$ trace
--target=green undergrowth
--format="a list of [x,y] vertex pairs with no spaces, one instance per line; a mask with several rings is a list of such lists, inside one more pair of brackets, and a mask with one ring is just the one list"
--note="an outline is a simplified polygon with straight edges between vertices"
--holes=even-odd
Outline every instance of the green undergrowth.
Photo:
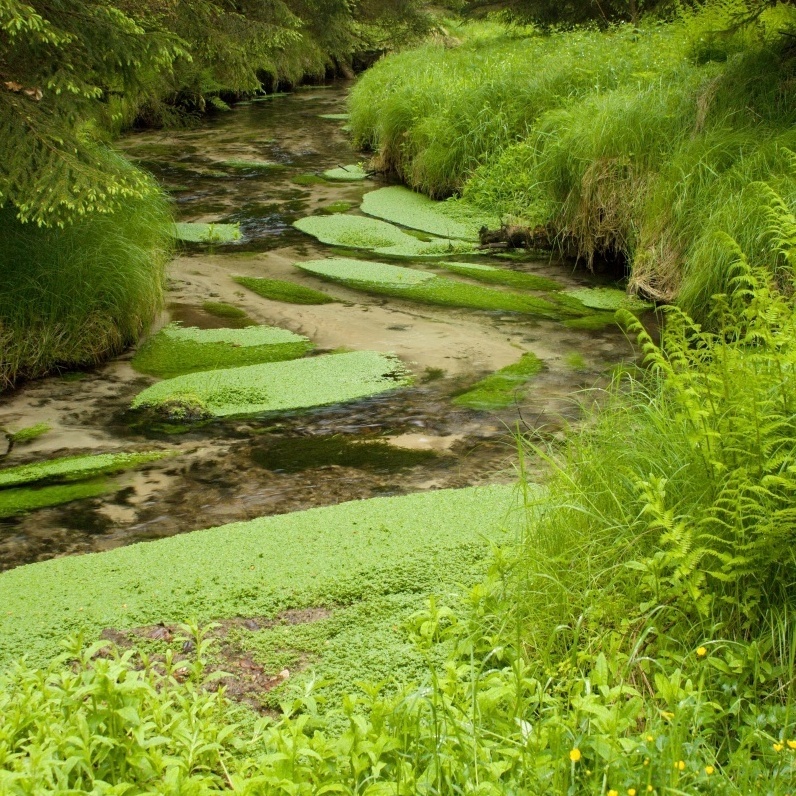
[[473,246],[465,242],[439,238],[421,239],[406,232],[393,225],[377,219],[345,214],[336,214],[329,216],[313,216],[304,218],[294,222],[294,226],[301,231],[313,236],[324,243],[342,247],[371,250],[380,254],[399,257],[436,257],[465,252],[472,250]]
[[436,305],[461,307],[491,311],[515,312],[555,319],[582,316],[586,311],[578,300],[559,301],[556,295],[542,297],[496,290],[440,277],[423,271],[373,262],[338,258],[332,259],[294,263],[297,268],[358,290]]
[[[562,289],[563,285],[555,280],[530,273],[480,264],[440,261],[434,266],[477,281],[494,284],[500,284],[519,289],[535,291],[553,291]],[[574,296],[582,301],[578,295]],[[591,306],[584,302],[584,306]]]
[[179,222],[174,225],[174,234],[177,239],[184,242],[200,244],[223,244],[238,241],[241,237],[239,225],[235,224],[188,222]]
[[479,238],[479,231],[482,227],[493,228],[499,226],[499,218],[486,214],[459,201],[437,202],[422,194],[411,191],[401,186],[390,186],[366,193],[361,204],[361,211],[370,216],[374,216],[395,224],[419,230],[443,238],[455,238],[478,242]]
[[240,329],[212,329],[184,328],[177,324],[171,324],[149,339],[138,351],[132,361],[133,367],[140,372],[165,378],[187,373],[301,358],[312,349],[312,345],[307,338],[278,327],[250,326]]
[[650,20],[609,29],[561,31],[545,36],[511,34],[466,42],[455,49],[434,44],[388,56],[366,73],[353,90],[350,103],[355,141],[376,151],[374,167],[395,171],[411,187],[438,198],[458,193],[471,205],[532,227],[543,225],[588,262],[605,257],[630,263],[630,288],[662,302],[675,299],[701,322],[708,320],[711,295],[729,289],[732,263],[717,240],[728,231],[747,251],[751,262],[776,274],[791,268],[781,257],[774,257],[760,236],[765,227],[764,196],[774,190],[789,209],[796,207],[794,168],[796,102],[790,88],[796,69],[788,44],[796,22],[796,9],[790,4],[773,4],[752,24],[737,24],[747,13],[760,10],[760,4],[739,0],[735,2],[711,2],[680,11],[670,23]]
[[290,281],[251,277],[234,277],[234,281],[266,299],[296,304],[322,304],[336,302],[334,298],[325,293]]
[[528,383],[545,368],[543,363],[533,352],[526,352],[519,361],[497,371],[476,383],[468,390],[452,399],[455,404],[474,409],[484,410],[505,408],[519,402],[524,397]]
[[0,211],[0,333],[0,389],[8,388],[22,379],[38,377],[55,370],[94,365],[117,353],[138,339],[162,305],[165,265],[171,254],[170,228],[172,223],[164,199],[154,190],[149,198],[130,201],[112,214],[93,214],[59,229],[18,223],[11,208]]
[[351,401],[406,386],[410,380],[398,359],[373,352],[361,351],[209,371],[183,375],[156,383],[139,394],[132,402],[133,409],[150,409],[167,417],[202,419],[285,411]]
[[75,481],[132,468],[167,457],[172,454],[160,450],[138,453],[110,453],[60,458],[0,469],[0,489],[25,484],[64,481]]
[[322,174],[326,180],[339,181],[364,181],[368,176],[367,171],[357,164],[349,164],[351,165],[340,166],[330,169],[325,170]]

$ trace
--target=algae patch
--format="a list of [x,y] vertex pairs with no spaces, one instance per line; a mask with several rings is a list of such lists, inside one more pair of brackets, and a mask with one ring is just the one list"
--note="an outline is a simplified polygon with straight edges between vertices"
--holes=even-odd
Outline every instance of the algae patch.
[[369,175],[359,164],[351,164],[325,170],[322,176],[328,180],[337,181],[364,181]]
[[327,294],[290,281],[251,277],[234,277],[235,282],[266,299],[296,304],[315,305],[335,302],[337,300]]
[[516,312],[554,319],[583,315],[586,309],[577,309],[574,301],[569,296],[566,302],[559,303],[555,296],[545,298],[529,295],[497,290],[440,277],[423,271],[380,263],[341,258],[293,263],[297,268],[359,290],[432,304],[495,311]]
[[27,512],[88,498],[97,497],[115,489],[118,485],[111,479],[100,478],[66,484],[60,484],[38,487],[13,488],[0,490],[0,517],[4,518],[19,515]]
[[389,186],[365,194],[361,207],[363,213],[400,225],[429,233],[444,238],[455,238],[478,242],[480,228],[484,226],[491,228],[499,224],[499,219],[485,214],[465,204],[460,200],[451,200],[444,202],[435,201],[422,194],[414,192],[402,186]]
[[238,224],[186,222],[179,222],[174,225],[176,239],[185,242],[203,244],[222,244],[238,241],[241,237],[240,229]]
[[171,406],[186,404],[195,408],[197,416],[223,417],[289,410],[347,402],[398,388],[411,382],[399,359],[374,352],[365,351],[329,355],[183,375],[157,383],[140,393],[131,404],[133,408],[166,409]]
[[162,459],[172,454],[162,451],[151,451],[139,453],[110,453],[59,458],[35,463],[0,469],[0,488],[16,486],[33,483],[53,481],[75,481],[132,468],[147,463]]
[[652,304],[633,296],[628,295],[625,291],[616,288],[598,287],[594,288],[584,287],[569,290],[565,292],[579,301],[589,308],[608,311],[622,309],[626,309],[632,312],[637,312],[652,308]]
[[215,302],[207,301],[202,304],[202,309],[209,314],[220,318],[236,320],[248,320],[246,313],[241,309],[227,303],[221,302]]
[[436,238],[425,240],[408,233],[391,224],[377,219],[351,215],[336,214],[329,216],[314,216],[303,218],[293,223],[295,227],[327,244],[344,247],[371,250],[386,255],[404,257],[437,257],[471,251],[474,245],[467,242]]
[[564,286],[552,279],[525,272],[479,264],[440,261],[436,266],[461,276],[487,283],[504,285],[520,289],[536,291],[560,291]]
[[171,324],[145,343],[132,360],[133,367],[140,372],[162,377],[169,377],[187,373],[293,359],[304,356],[313,346],[307,338],[277,327],[261,326],[249,326],[242,329],[212,329],[202,330],[194,327],[184,328],[177,324]]
[[348,121],[351,115],[347,113],[326,113],[324,114],[318,114],[318,118],[326,120],[344,121]]
[[529,352],[523,355],[519,361],[499,370],[473,385],[468,391],[454,398],[455,404],[475,409],[495,409],[504,408],[515,403],[522,394],[527,383],[544,368],[543,362],[534,354]]

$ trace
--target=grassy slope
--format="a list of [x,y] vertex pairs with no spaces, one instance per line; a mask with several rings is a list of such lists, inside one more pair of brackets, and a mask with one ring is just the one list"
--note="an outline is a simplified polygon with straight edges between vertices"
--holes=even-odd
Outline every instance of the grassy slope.
[[[240,616],[273,615],[285,609],[319,606],[342,606],[342,617],[354,622],[345,628],[349,639],[360,638],[358,650],[347,653],[337,639],[329,651],[352,669],[357,655],[369,656],[365,648],[381,637],[385,654],[392,645],[405,657],[394,615],[417,609],[428,593],[448,593],[464,582],[474,582],[483,566],[476,565],[488,554],[488,540],[501,540],[518,525],[514,487],[494,486],[423,493],[402,497],[349,502],[336,506],[238,523],[98,554],[58,559],[19,568],[0,575],[0,667],[23,655],[39,664],[57,654],[63,637],[81,631],[93,639],[105,627],[122,629],[195,617],[202,621]],[[392,670],[389,655],[368,672],[378,677]]]
[[395,171],[411,186],[437,197],[463,191],[464,198],[488,211],[517,216],[531,224],[549,223],[560,233],[574,239],[584,257],[621,253],[632,262],[634,285],[659,299],[679,298],[692,314],[704,318],[710,295],[727,288],[731,261],[715,242],[720,229],[736,237],[756,264],[768,263],[769,248],[761,237],[759,180],[769,183],[792,208],[796,203],[792,163],[796,102],[789,88],[795,62],[783,51],[787,43],[779,31],[793,23],[794,9],[783,7],[767,12],[760,25],[725,36],[714,35],[732,19],[716,5],[671,24],[620,27],[607,33],[576,31],[541,37],[494,36],[476,39],[452,50],[433,45],[386,58],[362,78],[351,96],[351,123],[357,142],[373,147],[382,166]]

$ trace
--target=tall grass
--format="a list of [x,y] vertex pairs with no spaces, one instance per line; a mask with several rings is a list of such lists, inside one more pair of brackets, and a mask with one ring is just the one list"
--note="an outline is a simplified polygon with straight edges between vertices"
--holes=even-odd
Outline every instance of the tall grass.
[[62,228],[43,228],[30,224],[19,224],[11,207],[0,210],[0,235],[4,244],[0,248],[0,389],[11,386],[22,379],[38,377],[54,369],[92,365],[120,351],[139,337],[162,304],[165,265],[171,250],[171,217],[165,200],[154,187],[150,197],[131,203],[113,214],[96,214]]
[[380,166],[394,171],[413,187],[438,197],[461,191],[467,200],[490,211],[549,227],[589,261],[604,256],[628,261],[632,287],[662,301],[679,300],[684,309],[701,321],[709,319],[711,295],[728,290],[730,262],[716,243],[716,232],[726,231],[739,241],[755,265],[783,265],[761,247],[758,197],[749,185],[765,180],[791,208],[796,207],[796,183],[793,166],[796,62],[782,33],[796,26],[796,10],[782,5],[766,13],[759,25],[719,36],[718,31],[729,28],[742,2],[712,3],[671,23],[620,27],[608,32],[574,31],[543,37],[492,37],[451,49],[431,46],[387,58],[361,80],[351,98],[352,125],[359,142],[375,149]]

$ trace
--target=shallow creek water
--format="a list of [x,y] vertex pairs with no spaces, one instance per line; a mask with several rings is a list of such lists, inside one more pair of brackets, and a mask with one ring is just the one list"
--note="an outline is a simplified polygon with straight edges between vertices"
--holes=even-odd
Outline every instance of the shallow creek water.
[[[510,480],[516,476],[512,429],[557,435],[578,415],[580,403],[617,363],[634,355],[621,330],[575,331],[554,322],[510,314],[436,307],[366,294],[319,280],[292,267],[292,262],[334,255],[334,250],[291,228],[291,222],[341,200],[358,206],[363,194],[384,182],[296,184],[295,178],[359,160],[339,122],[318,116],[344,111],[346,86],[312,88],[243,105],[192,130],[130,134],[119,145],[131,157],[152,171],[174,198],[179,220],[240,223],[242,239],[231,246],[185,248],[168,267],[168,306],[152,331],[173,320],[207,329],[233,324],[202,309],[205,302],[224,302],[240,308],[254,322],[281,326],[311,338],[318,354],[339,349],[396,353],[416,377],[415,386],[358,402],[313,410],[220,422],[178,436],[140,427],[127,409],[133,396],[155,380],[132,370],[129,353],[99,368],[36,381],[1,399],[2,424],[11,430],[47,422],[53,429],[35,441],[15,448],[3,465],[14,465],[56,456],[131,450],[169,449],[177,455],[118,477],[107,495],[0,520],[0,570],[60,555],[96,551],[235,521],[362,498]],[[546,365],[520,403],[502,412],[479,412],[453,406],[450,396],[492,371],[517,361],[524,351],[533,351]],[[286,278],[327,292],[343,303],[305,306],[265,300],[234,283],[233,275]],[[535,261],[513,265],[573,286],[594,284],[594,277],[557,262]],[[277,161],[279,169],[243,171],[224,169],[220,164],[233,158]],[[350,442],[379,439],[390,445],[367,448]]]

